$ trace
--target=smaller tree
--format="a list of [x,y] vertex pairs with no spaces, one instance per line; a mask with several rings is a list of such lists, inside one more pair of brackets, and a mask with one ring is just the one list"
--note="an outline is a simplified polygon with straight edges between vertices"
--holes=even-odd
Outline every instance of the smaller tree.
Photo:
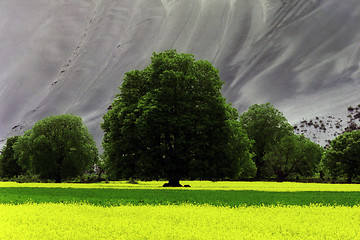
[[241,128],[240,122],[238,121],[239,117],[239,113],[236,109],[231,107],[231,105],[227,105],[227,114],[229,115],[228,119],[228,123],[230,126],[229,130],[231,131],[229,140],[228,144],[229,148],[227,154],[233,156],[229,159],[237,159],[237,161],[229,162],[229,164],[234,172],[231,176],[234,179],[246,179],[253,178],[256,174],[257,169],[255,163],[251,160],[253,157],[252,149],[251,148],[254,142],[249,139],[245,130]]
[[22,173],[22,169],[19,165],[15,156],[14,150],[13,148],[14,144],[18,141],[19,137],[20,136],[15,136],[13,137],[9,137],[6,142],[5,146],[2,149],[0,157],[0,176],[9,178],[20,175]]
[[271,167],[273,172],[276,176],[278,181],[283,181],[290,178],[293,178],[297,175],[301,176],[310,177],[314,175],[321,160],[323,150],[319,145],[314,143],[310,140],[306,138],[302,135],[297,135],[293,134],[284,137],[270,150],[265,154],[264,159]]
[[285,136],[292,134],[293,129],[286,119],[281,112],[269,103],[264,104],[256,104],[252,105],[249,109],[240,116],[240,123],[242,128],[245,129],[247,134],[250,139],[254,141],[253,147],[253,151],[255,154],[254,161],[256,165],[257,169],[256,177],[258,180],[263,179],[269,178],[273,174],[271,170],[271,166],[268,165],[269,161],[264,161],[263,156],[270,150]]
[[325,152],[323,161],[325,166],[329,171],[332,177],[335,179],[340,176],[346,177],[348,182],[352,182],[355,178],[360,176],[360,130],[355,130],[357,131],[347,132],[337,137],[330,142],[330,146]]
[[98,156],[96,145],[86,126],[83,123],[80,117],[69,115],[60,115],[48,117],[36,123],[32,129],[26,132],[22,138],[15,145],[15,151],[22,166],[29,169],[33,174],[39,174],[41,178],[50,179],[54,179],[57,183],[68,177],[74,177],[84,172],[96,163]]
[[19,137],[15,144],[14,145],[14,155],[17,160],[18,163],[21,168],[23,173],[28,172],[30,172],[30,158],[29,154],[32,145],[30,137],[31,133],[31,129],[30,129],[26,131],[25,131],[24,135]]

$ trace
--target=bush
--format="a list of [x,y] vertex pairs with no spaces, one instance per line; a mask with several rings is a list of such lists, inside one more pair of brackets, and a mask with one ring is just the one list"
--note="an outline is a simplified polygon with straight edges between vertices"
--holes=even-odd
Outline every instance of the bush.
[[51,183],[55,182],[54,180],[46,179],[44,179],[40,178],[40,175],[35,175],[28,173],[21,175],[15,177],[9,180],[19,183]]
[[107,180],[107,176],[104,174],[99,175],[97,174],[93,174],[87,173],[89,174],[84,174],[80,176],[74,178],[70,178],[66,180],[66,182],[75,183],[96,183],[100,182],[105,181]]

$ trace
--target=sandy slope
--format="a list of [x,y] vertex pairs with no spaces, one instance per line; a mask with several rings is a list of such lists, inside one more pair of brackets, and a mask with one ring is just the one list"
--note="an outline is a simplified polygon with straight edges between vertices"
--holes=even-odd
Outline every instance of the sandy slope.
[[175,48],[180,52],[194,53],[197,58],[210,60],[220,71],[221,78],[226,82],[222,93],[242,112],[251,104],[269,102],[280,108],[291,122],[319,115],[335,115],[350,105],[360,104],[360,26],[360,4],[358,0],[191,0],[123,0],[119,1],[101,0],[54,1],[42,0],[5,0],[0,3],[0,139],[20,133],[45,116],[66,113],[73,113],[82,117],[99,143],[103,137],[99,125],[121,82],[124,73],[132,69],[141,69],[147,65],[152,52]]

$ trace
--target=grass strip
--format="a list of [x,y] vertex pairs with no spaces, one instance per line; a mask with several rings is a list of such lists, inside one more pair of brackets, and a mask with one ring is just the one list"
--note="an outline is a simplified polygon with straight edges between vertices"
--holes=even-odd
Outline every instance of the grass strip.
[[242,190],[238,191],[232,190],[212,190],[156,189],[114,189],[110,188],[106,189],[96,188],[59,188],[29,187],[8,187],[6,188],[0,188],[0,203],[4,203],[23,204],[28,202],[39,203],[78,203],[83,202],[95,205],[105,206],[134,205],[164,205],[173,204],[177,205],[186,204],[201,205],[205,204],[217,206],[228,206],[233,207],[246,205],[249,206],[291,205],[306,206],[312,204],[351,206],[360,205],[360,192],[346,192],[334,191],[336,192],[320,191],[279,192]]

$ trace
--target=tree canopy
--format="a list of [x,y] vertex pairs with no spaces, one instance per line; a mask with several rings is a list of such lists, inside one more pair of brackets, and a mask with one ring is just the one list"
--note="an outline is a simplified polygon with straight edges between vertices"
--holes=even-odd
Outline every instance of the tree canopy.
[[246,130],[246,132],[249,138],[254,141],[253,150],[255,154],[254,160],[257,168],[256,178],[259,180],[269,178],[273,173],[271,166],[268,163],[270,162],[264,160],[264,156],[268,151],[272,150],[275,145],[284,137],[292,134],[293,129],[281,112],[269,103],[264,104],[255,104],[249,107],[248,111],[244,112],[240,117],[240,123],[242,128]]
[[360,130],[354,130],[356,131],[346,132],[340,135],[330,142],[330,147],[326,151],[324,155],[324,164],[330,172],[331,176],[335,179],[338,177],[347,177],[348,182],[352,182],[355,178],[360,177]]
[[85,172],[97,161],[98,154],[95,142],[89,132],[87,128],[83,123],[81,118],[73,115],[61,115],[57,116],[51,116],[37,122],[33,127],[24,134],[15,145],[14,149],[20,165],[34,174],[39,174],[41,178],[50,179],[60,182],[68,177],[74,177]]
[[290,134],[290,135],[285,136],[276,144],[269,150],[268,150],[264,156],[264,161],[270,166],[278,181],[282,181],[296,178],[297,176],[301,176],[310,177],[314,175],[317,170],[318,164],[320,163],[323,151],[322,147],[301,135]]
[[194,55],[181,53],[172,50],[152,55],[150,66],[142,70],[133,70],[126,73],[118,95],[105,115],[102,127],[105,132],[103,143],[105,159],[108,174],[116,179],[135,177],[149,179],[167,178],[171,186],[180,185],[179,180],[183,178],[204,179],[215,179],[239,177],[251,175],[256,169],[251,159],[250,148],[251,143],[243,129],[239,126],[237,110],[231,107],[222,96],[220,91],[223,84],[219,77],[218,72],[209,62],[201,60],[195,61]]

